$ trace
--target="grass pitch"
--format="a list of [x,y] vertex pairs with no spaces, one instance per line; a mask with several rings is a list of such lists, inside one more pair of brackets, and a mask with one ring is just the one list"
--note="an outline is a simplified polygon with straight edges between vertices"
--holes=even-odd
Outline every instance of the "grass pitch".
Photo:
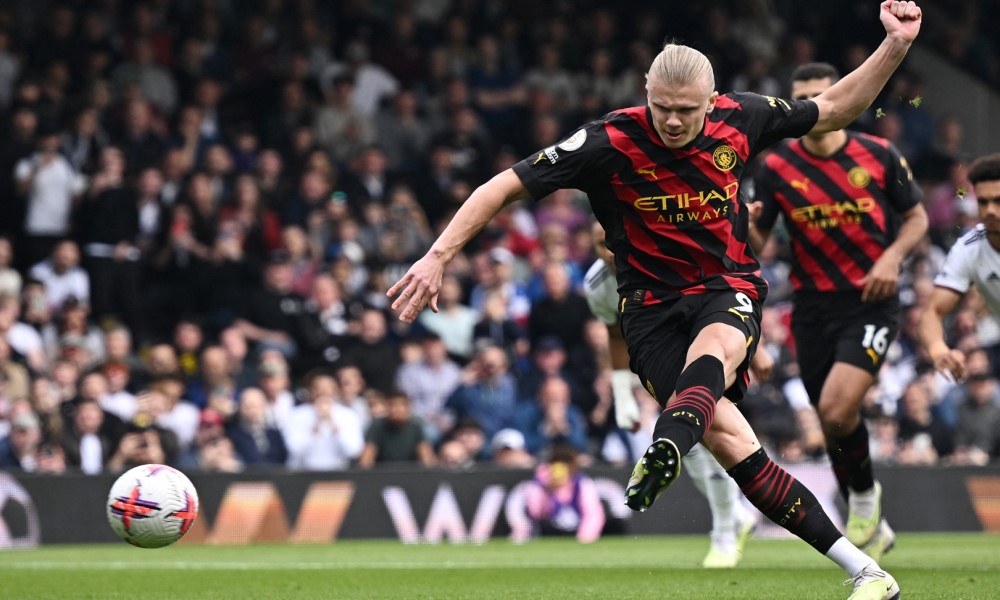
[[[750,540],[743,563],[735,570],[707,571],[698,566],[707,548],[707,536],[637,537],[610,537],[588,547],[567,539],[536,540],[521,546],[498,540],[485,545],[406,546],[394,541],[346,541],[320,546],[271,545],[244,547],[180,546],[148,551],[124,545],[51,546],[35,550],[0,552],[0,597],[15,599],[221,599],[440,598],[501,599],[661,598],[698,599],[844,599],[850,594],[840,570],[798,540]],[[882,563],[899,581],[904,599],[1000,599],[1000,536],[977,534],[900,534],[897,547]]]

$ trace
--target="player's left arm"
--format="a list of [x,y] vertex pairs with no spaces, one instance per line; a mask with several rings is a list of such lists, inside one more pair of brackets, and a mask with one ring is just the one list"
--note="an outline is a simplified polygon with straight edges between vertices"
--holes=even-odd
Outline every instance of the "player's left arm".
[[921,10],[915,2],[902,2],[894,0],[885,0],[880,7],[880,18],[886,30],[886,38],[871,56],[855,70],[848,74],[822,93],[813,99],[819,110],[819,117],[811,132],[822,133],[842,129],[864,112],[874,101],[905,56],[919,31],[922,17]]
[[890,297],[897,292],[900,264],[908,255],[912,249],[926,234],[928,227],[928,217],[922,204],[917,204],[902,214],[904,219],[896,239],[892,244],[888,246],[863,279],[862,302],[876,302]]
[[862,301],[879,301],[896,293],[900,263],[907,257],[912,249],[926,234],[928,227],[928,218],[922,203],[923,194],[916,182],[907,161],[892,143],[887,146],[886,171],[883,190],[889,205],[898,214],[903,215],[903,221],[895,241],[889,245],[866,276],[862,296]]

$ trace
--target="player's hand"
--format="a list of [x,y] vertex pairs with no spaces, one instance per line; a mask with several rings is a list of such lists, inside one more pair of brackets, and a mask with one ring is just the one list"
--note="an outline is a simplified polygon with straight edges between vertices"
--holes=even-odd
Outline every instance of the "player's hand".
[[877,302],[888,298],[896,294],[897,290],[899,271],[899,261],[887,253],[881,256],[862,280],[863,287],[861,299],[864,302]]
[[754,355],[750,363],[749,367],[751,374],[756,382],[759,383],[769,380],[772,375],[775,362],[771,355],[766,349],[760,348]]
[[948,348],[945,346],[942,350],[932,353],[931,356],[935,369],[949,374],[957,381],[964,379],[966,375],[965,362],[965,354],[960,350]]
[[641,417],[639,405],[632,391],[633,375],[630,371],[623,369],[612,372],[612,392],[617,426],[621,429],[632,432],[638,431],[641,424]]
[[880,7],[880,19],[884,26],[888,36],[895,37],[908,44],[914,41],[919,31],[922,18],[922,12],[915,2],[909,1],[884,0]]
[[398,296],[391,306],[393,310],[399,312],[399,319],[404,322],[413,323],[421,311],[429,304],[432,311],[438,312],[437,300],[442,283],[445,263],[433,253],[429,253],[414,264],[400,280],[387,291],[387,297]]
[[757,221],[763,210],[763,202],[758,200],[746,204],[750,226],[755,226]]

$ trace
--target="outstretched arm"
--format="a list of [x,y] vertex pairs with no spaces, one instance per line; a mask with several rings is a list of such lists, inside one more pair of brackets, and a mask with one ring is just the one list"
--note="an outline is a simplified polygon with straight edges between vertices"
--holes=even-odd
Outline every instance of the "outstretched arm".
[[505,205],[529,195],[518,176],[510,169],[506,169],[476,189],[462,206],[425,256],[416,262],[399,281],[388,290],[387,296],[392,297],[398,295],[391,308],[400,312],[400,321],[412,323],[427,304],[437,313],[437,297],[440,289],[445,267],[463,247],[497,215]]
[[870,106],[904,58],[910,46],[919,32],[922,14],[915,2],[902,2],[894,0],[885,0],[880,6],[880,18],[886,30],[886,38],[876,50],[863,64],[813,99],[819,108],[819,118],[811,132],[821,133],[838,130],[848,125]]
[[955,308],[963,296],[955,291],[937,286],[932,293],[927,305],[922,312],[918,325],[918,333],[921,344],[927,352],[936,369],[948,372],[955,378],[961,380],[965,375],[965,357],[961,351],[949,348],[944,339],[943,318]]

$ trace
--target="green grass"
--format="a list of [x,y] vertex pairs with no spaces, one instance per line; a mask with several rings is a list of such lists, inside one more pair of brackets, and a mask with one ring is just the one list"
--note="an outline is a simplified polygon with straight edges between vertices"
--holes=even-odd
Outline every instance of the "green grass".
[[[845,599],[850,591],[842,587],[843,573],[804,544],[794,540],[751,540],[742,566],[730,571],[706,571],[697,567],[707,547],[707,537],[610,537],[588,547],[569,540],[540,540],[519,546],[498,540],[485,545],[405,546],[393,541],[343,541],[332,545],[227,547],[183,546],[147,551],[124,545],[51,546],[35,550],[0,552],[0,597],[15,599],[196,599],[429,598],[548,599],[621,598],[640,600],[651,598],[708,599]],[[977,534],[901,534],[896,548],[882,563],[899,580],[905,599],[987,599],[1000,597],[1000,537]]]

